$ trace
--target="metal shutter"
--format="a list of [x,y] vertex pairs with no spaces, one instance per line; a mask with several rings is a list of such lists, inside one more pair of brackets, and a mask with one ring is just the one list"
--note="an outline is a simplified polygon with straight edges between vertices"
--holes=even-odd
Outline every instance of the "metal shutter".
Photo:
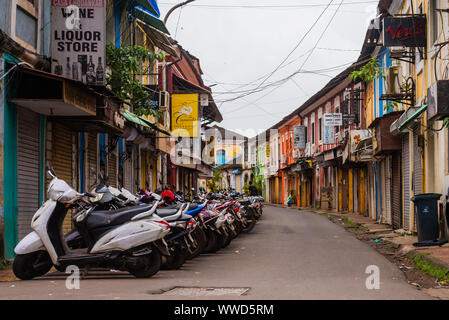
[[[124,162],[124,186],[128,191],[132,192],[134,191],[133,174],[133,162],[132,153]],[[126,143],[125,145],[125,151],[126,149]]]
[[[73,157],[72,140],[73,132],[66,127],[58,123],[54,122],[53,125],[53,167],[58,178],[63,180],[71,186],[75,187],[72,175],[72,161]],[[63,224],[63,232],[65,233],[71,230],[71,215],[67,214]]]
[[403,135],[402,144],[402,160],[403,166],[402,164],[403,172],[403,209],[403,227],[406,231],[410,229],[410,197],[411,199],[410,190],[411,185],[410,180],[410,165],[409,142],[409,134]]
[[385,184],[384,188],[385,192],[385,211],[386,209],[385,215],[386,223],[391,224],[392,220],[391,209],[391,178],[392,180],[391,171],[391,156],[387,156],[384,162],[385,174]]
[[401,197],[401,157],[399,153],[395,153],[392,157],[392,224],[394,229],[400,229],[402,226],[402,209],[401,211],[402,206]]
[[[117,160],[116,151],[117,153],[117,144],[114,149],[108,154],[108,161],[107,159],[108,165],[108,169],[109,185],[113,187],[117,187]],[[111,143],[111,142],[112,141],[108,142]]]
[[91,173],[91,169],[95,170],[96,173],[97,169],[97,161],[98,157],[97,146],[97,133],[88,133],[87,150],[87,171],[88,177],[87,181],[88,185],[87,186],[89,190],[90,186],[94,184],[96,180],[96,175]]
[[[422,193],[422,154],[418,146],[418,137],[420,133],[420,124],[418,124],[413,127],[413,195],[417,195]],[[413,216],[413,231],[416,231],[416,213]]]
[[18,108],[18,133],[17,156],[17,199],[18,221],[18,239],[20,240],[31,231],[31,221],[33,216],[39,207],[39,181],[40,159],[40,115],[25,108]]

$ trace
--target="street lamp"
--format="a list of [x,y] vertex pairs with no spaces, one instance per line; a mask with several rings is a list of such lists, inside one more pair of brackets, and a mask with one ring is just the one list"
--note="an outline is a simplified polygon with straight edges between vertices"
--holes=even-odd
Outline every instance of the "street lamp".
[[188,0],[186,1],[185,1],[174,6],[168,11],[165,17],[163,23],[164,21],[164,25],[165,23],[166,25],[168,18],[172,12],[178,8],[188,4],[196,0]]

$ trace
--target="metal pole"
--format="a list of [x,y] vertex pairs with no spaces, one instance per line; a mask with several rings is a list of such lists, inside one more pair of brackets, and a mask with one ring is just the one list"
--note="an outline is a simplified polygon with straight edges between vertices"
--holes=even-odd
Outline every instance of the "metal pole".
[[168,19],[172,12],[178,8],[188,4],[196,0],[187,0],[172,7],[167,13],[164,19],[164,24],[166,24]]

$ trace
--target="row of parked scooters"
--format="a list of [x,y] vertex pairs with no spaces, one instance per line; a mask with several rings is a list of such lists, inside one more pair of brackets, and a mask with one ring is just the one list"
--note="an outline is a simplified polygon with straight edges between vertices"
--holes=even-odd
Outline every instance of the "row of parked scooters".
[[[213,253],[225,247],[242,232],[250,232],[263,213],[262,197],[245,197],[236,193],[228,194],[199,194],[193,197],[191,202],[168,190],[159,194],[141,190],[138,194],[134,194],[123,188],[118,189],[107,185],[102,177],[87,193],[79,193],[62,180],[57,178],[53,169],[47,169],[52,178],[48,190],[48,199],[33,216],[31,224],[33,231],[20,241],[15,249],[16,257],[13,264],[14,274],[21,279],[26,280],[45,275],[53,266],[60,271],[65,271],[68,266],[74,265],[87,270],[91,268],[102,268],[126,271],[139,278],[149,278],[162,269],[178,269],[188,260],[194,258],[202,253]],[[62,230],[64,219],[69,212],[72,217],[74,230],[64,235]]]

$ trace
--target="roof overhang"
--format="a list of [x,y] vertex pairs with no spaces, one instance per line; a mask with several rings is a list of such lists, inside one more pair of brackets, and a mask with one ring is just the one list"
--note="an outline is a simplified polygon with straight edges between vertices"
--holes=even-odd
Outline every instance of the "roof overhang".
[[102,96],[88,86],[81,82],[42,71],[25,67],[19,67],[11,80],[14,82],[15,91],[7,100],[13,103],[32,110],[37,113],[49,116],[96,116],[97,99]]
[[405,130],[427,109],[427,105],[423,105],[421,106],[417,106],[411,107],[404,112],[400,117],[391,124],[390,128],[390,132],[394,135],[401,134]]

